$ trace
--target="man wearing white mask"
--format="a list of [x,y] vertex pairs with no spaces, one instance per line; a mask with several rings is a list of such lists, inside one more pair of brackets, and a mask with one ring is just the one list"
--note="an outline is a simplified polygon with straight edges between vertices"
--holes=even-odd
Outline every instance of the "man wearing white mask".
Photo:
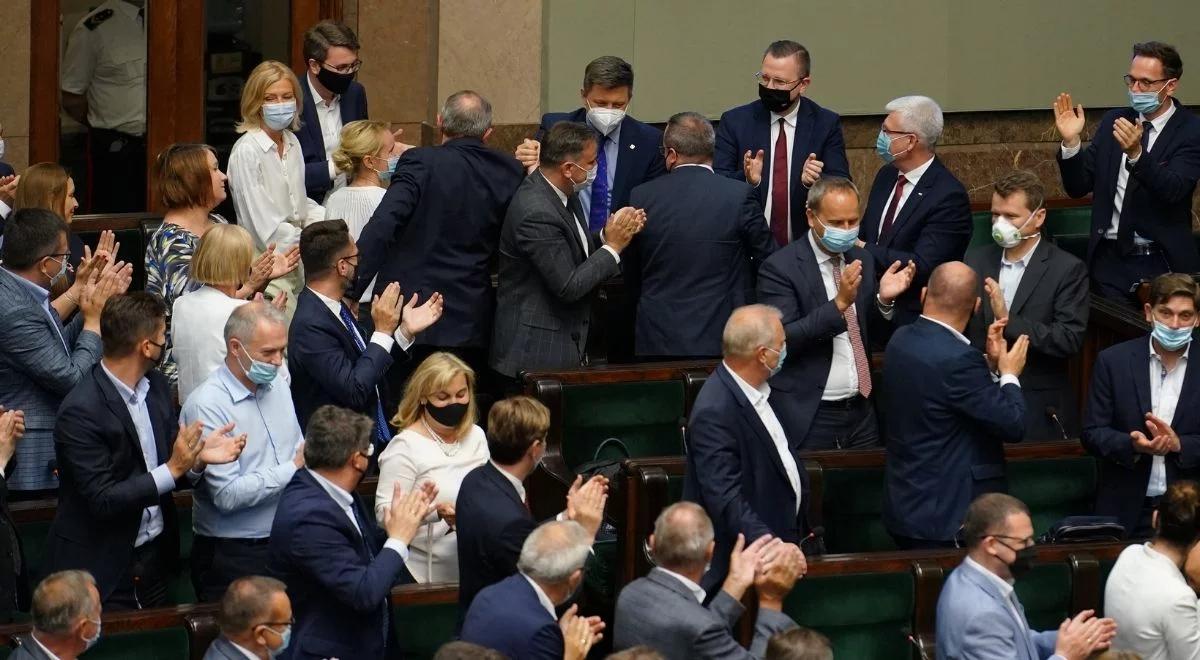
[[1045,190],[1035,173],[1018,169],[996,180],[991,205],[993,243],[969,249],[964,261],[978,273],[981,282],[978,294],[983,302],[970,321],[966,335],[981,349],[985,348],[987,329],[994,321],[1007,319],[1003,337],[1010,341],[1027,334],[1030,341],[1028,361],[1022,377],[1022,390],[1026,403],[1026,439],[1040,441],[1073,438],[1078,436],[1077,394],[1068,377],[1067,361],[1082,348],[1089,313],[1087,271],[1083,262],[1042,237]]

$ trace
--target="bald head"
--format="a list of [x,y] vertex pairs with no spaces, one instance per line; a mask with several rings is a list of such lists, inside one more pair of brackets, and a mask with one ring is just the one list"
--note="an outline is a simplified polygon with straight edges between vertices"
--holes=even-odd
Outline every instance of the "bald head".
[[978,277],[974,270],[964,263],[956,261],[942,264],[934,269],[924,292],[923,311],[926,315],[943,320],[947,317],[960,318],[969,318],[975,309],[978,292]]
[[701,506],[691,502],[679,502],[664,509],[655,522],[652,544],[652,549],[655,560],[659,566],[677,572],[685,571],[704,566],[709,558],[708,552],[714,539],[714,530],[710,519]]
[[781,312],[775,307],[759,304],[754,304],[737,308],[733,311],[724,328],[722,338],[723,355],[728,358],[742,358],[753,357],[761,346],[772,346],[777,325],[781,328]]

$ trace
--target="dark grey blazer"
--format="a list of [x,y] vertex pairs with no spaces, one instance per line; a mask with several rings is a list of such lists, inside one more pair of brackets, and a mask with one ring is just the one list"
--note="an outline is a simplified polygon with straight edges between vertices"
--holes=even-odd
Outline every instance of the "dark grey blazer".
[[[536,170],[526,178],[511,200],[504,222],[499,245],[499,283],[490,365],[501,374],[515,377],[521,370],[558,369],[577,366],[587,343],[592,297],[599,284],[619,273],[619,265],[611,253],[602,249],[598,235],[589,235],[586,258],[575,220],[542,174]],[[567,198],[576,215],[582,215],[576,195]]]
[[48,655],[32,638],[32,634],[19,635],[20,646],[9,655],[9,660],[52,660],[52,656]]
[[637,579],[625,587],[619,595],[615,611],[614,651],[641,645],[652,647],[669,660],[711,659],[716,660],[763,658],[771,635],[796,627],[797,623],[779,611],[759,609],[753,642],[748,652],[733,636],[732,628],[744,612],[742,604],[723,591],[719,592],[705,608],[678,579],[655,567],[646,577]]
[[[1089,312],[1087,270],[1081,260],[1056,246],[1045,235],[1031,255],[1012,303],[1004,336],[1010,343],[1022,334],[1029,335],[1030,347],[1026,367],[1020,378],[1022,392],[1026,401],[1026,440],[1062,440],[1062,431],[1045,413],[1047,406],[1054,406],[1069,436],[1077,438],[1079,431],[1077,395],[1068,379],[1067,361],[1082,348]],[[996,320],[983,287],[984,279],[990,277],[998,282],[1003,249],[993,243],[969,249],[964,260],[979,276],[980,310],[970,321],[966,334],[977,347],[984,349],[987,327]]]

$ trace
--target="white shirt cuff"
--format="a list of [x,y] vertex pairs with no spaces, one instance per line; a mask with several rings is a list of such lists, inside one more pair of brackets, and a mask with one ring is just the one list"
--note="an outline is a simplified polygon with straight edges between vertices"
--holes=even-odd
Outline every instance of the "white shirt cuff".
[[407,352],[410,347],[414,344],[416,338],[410,338],[402,331],[402,326],[398,326],[393,335],[394,339],[401,349]]
[[1073,157],[1078,154],[1082,147],[1082,142],[1074,147],[1069,148],[1064,145],[1060,144],[1061,157],[1065,160]]
[[176,485],[175,480],[172,476],[169,469],[165,463],[156,467],[151,471],[151,475],[155,483],[157,492],[160,496],[170,492],[174,489]]
[[336,179],[339,173],[337,169],[332,160],[327,161],[329,176],[331,182]]
[[1012,374],[1004,374],[1000,376],[999,383],[1001,387],[1010,384],[1020,387],[1020,383],[1018,377]]
[[895,314],[895,301],[893,301],[891,305],[885,305],[882,301],[881,297],[877,294],[876,297],[876,301],[877,307],[882,317],[886,320],[892,320]]
[[379,345],[386,352],[390,353],[395,341],[392,337],[383,332],[375,331],[370,338],[371,343]]
[[10,206],[4,202],[0,200],[0,218],[7,218],[12,210]]
[[384,549],[391,549],[399,554],[403,561],[407,562],[409,558],[409,549],[407,544],[397,539],[389,538],[384,545]]
[[608,245],[603,245],[601,249],[607,250],[613,257],[618,264],[620,263],[620,258],[619,254],[615,249]]

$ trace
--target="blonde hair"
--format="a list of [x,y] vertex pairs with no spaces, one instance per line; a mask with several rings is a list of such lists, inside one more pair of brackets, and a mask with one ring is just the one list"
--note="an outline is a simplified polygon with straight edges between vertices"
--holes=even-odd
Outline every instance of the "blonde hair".
[[363,158],[370,156],[376,156],[384,144],[382,132],[390,131],[390,125],[386,122],[374,120],[357,120],[346,124],[341,131],[339,147],[332,153],[332,161],[338,171],[354,176],[363,164]]
[[199,241],[191,261],[189,277],[193,280],[209,286],[240,286],[248,278],[254,255],[252,239],[248,231],[238,225],[218,224],[206,231]]
[[31,166],[23,172],[14,195],[13,211],[25,208],[42,208],[53,212],[66,220],[66,204],[68,184],[70,176],[66,169],[57,163],[43,162]]
[[240,103],[241,121],[235,125],[237,133],[243,133],[251,129],[261,129],[264,125],[261,114],[264,103],[263,98],[270,86],[282,80],[289,81],[294,91],[296,107],[296,114],[289,128],[294,131],[300,129],[300,116],[305,103],[301,86],[294,72],[282,63],[274,60],[265,60],[253,69],[243,89]]
[[397,412],[391,422],[396,427],[402,429],[414,424],[422,415],[422,400],[428,401],[432,395],[448,386],[450,382],[460,375],[465,377],[469,395],[467,412],[454,431],[456,438],[463,438],[475,423],[477,412],[475,392],[476,374],[468,365],[455,355],[445,352],[437,352],[432,354],[421,363],[412,374],[406,384],[404,393]]

